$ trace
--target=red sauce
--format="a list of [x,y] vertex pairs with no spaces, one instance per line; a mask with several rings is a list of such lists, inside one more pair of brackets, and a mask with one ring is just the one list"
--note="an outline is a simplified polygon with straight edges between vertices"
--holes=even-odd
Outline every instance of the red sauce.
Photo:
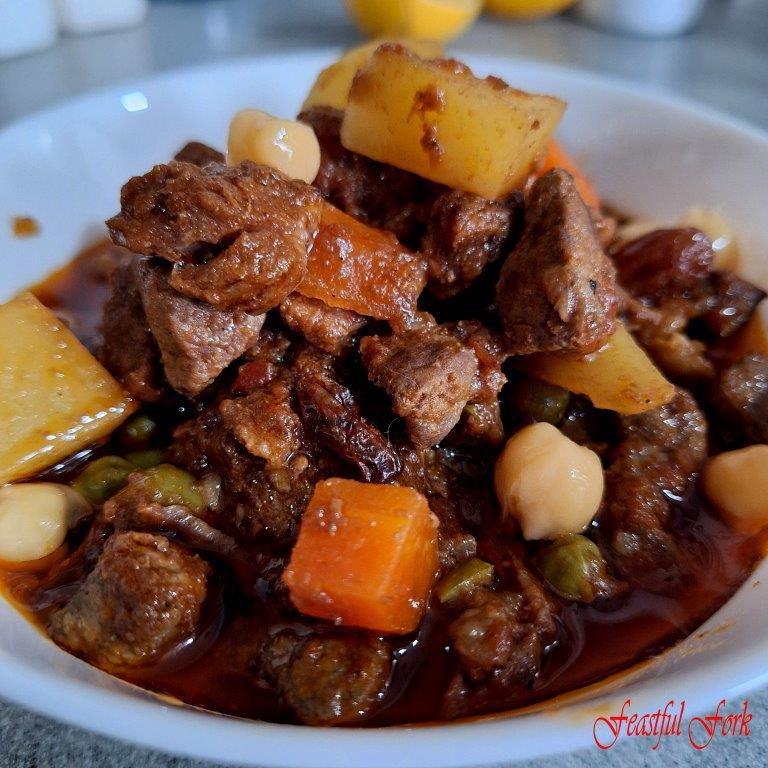
[[[687,539],[697,552],[698,571],[687,587],[672,596],[661,596],[635,589],[617,611],[604,612],[588,606],[564,603],[560,639],[548,649],[543,668],[531,689],[521,693],[512,706],[526,706],[594,682],[656,654],[692,632],[733,594],[750,572],[760,554],[760,542],[731,532],[695,494],[682,508]],[[247,598],[223,575],[223,583],[208,602],[208,616],[197,639],[172,653],[156,666],[124,674],[124,678],[155,691],[175,696],[191,704],[238,716],[290,723],[293,718],[272,695],[242,670],[261,627],[276,620],[267,606]],[[381,709],[365,723],[371,726],[438,719],[441,700],[452,670],[445,630],[435,619],[441,609],[433,604],[419,632],[401,639],[389,692]],[[33,289],[34,293],[68,321],[78,335],[91,347],[98,341],[98,325],[107,290],[107,277],[125,253],[107,243],[98,243],[79,255],[73,262]],[[39,565],[33,569],[0,570],[4,592],[41,628],[50,609],[40,605],[31,610],[31,600],[41,577]],[[51,470],[45,477],[67,482],[85,457],[80,456]],[[275,568],[282,565],[281,554],[275,552]],[[109,444],[98,450],[109,451]]]

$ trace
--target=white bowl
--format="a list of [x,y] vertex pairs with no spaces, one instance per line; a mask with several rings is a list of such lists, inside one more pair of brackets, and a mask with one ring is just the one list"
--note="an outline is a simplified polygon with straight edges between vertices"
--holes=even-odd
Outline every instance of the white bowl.
[[[764,562],[732,599],[695,634],[651,662],[582,693],[527,714],[497,716],[464,723],[382,729],[322,729],[251,722],[171,704],[109,676],[59,650],[7,604],[0,599],[0,695],[58,719],[150,747],[201,758],[248,765],[324,768],[435,767],[481,765],[545,755],[593,744],[592,725],[597,714],[616,712],[628,697],[635,712],[654,711],[672,698],[687,701],[687,712],[704,709],[768,683],[768,565]],[[130,176],[168,158],[187,139],[201,139],[221,148],[231,113],[248,105],[280,114],[294,115],[316,72],[334,56],[328,51],[242,61],[176,73],[89,96],[19,122],[0,132],[0,291],[2,300],[65,262],[117,208],[119,187]],[[509,59],[469,56],[478,73],[497,73],[519,87],[558,94],[571,102],[561,129],[562,139],[593,177],[605,198],[625,210],[651,217],[672,219],[693,203],[720,206],[739,231],[746,256],[745,273],[757,282],[768,283],[768,137],[727,117],[596,76]],[[33,215],[41,224],[41,235],[27,240],[14,240],[4,225],[15,214]]]

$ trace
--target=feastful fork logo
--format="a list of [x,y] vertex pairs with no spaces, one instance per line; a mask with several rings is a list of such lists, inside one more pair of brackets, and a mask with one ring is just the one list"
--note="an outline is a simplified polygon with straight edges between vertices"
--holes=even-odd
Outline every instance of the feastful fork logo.
[[712,713],[693,717],[685,720],[686,701],[669,700],[664,707],[652,712],[640,713],[631,711],[631,699],[625,699],[619,714],[597,717],[593,724],[593,737],[596,744],[601,750],[611,749],[622,736],[655,738],[651,750],[658,750],[663,739],[671,737],[686,737],[693,748],[700,751],[706,749],[714,739],[724,737],[746,737],[750,735],[750,727],[753,717],[747,700],[743,701],[740,710],[726,713],[727,701],[723,698]]

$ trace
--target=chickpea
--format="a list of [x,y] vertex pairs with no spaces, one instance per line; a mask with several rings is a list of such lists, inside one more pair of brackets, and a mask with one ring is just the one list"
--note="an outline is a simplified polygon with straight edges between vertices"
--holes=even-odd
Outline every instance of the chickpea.
[[10,562],[23,562],[37,560],[50,554],[63,543],[68,529],[74,526],[80,518],[87,514],[90,508],[86,500],[79,494],[67,486],[49,483],[28,483],[0,487],[0,559]]
[[299,122],[275,117],[258,110],[247,109],[239,112],[232,118],[229,130],[227,161],[231,164],[236,164],[244,160],[249,160],[272,167],[290,177],[311,183],[316,176],[320,166],[320,149],[318,141],[311,127]]
[[515,517],[519,522],[524,538],[528,540],[553,539],[565,535],[584,531],[598,510],[604,490],[604,481],[601,462],[596,453],[575,443],[550,424],[542,422],[525,427],[510,438],[497,462],[495,470],[495,490],[501,506],[502,515]]
[[749,534],[756,533],[768,525],[768,445],[760,444],[737,450],[723,453],[710,459],[703,470],[702,479],[702,488],[705,495],[729,525],[740,532]]

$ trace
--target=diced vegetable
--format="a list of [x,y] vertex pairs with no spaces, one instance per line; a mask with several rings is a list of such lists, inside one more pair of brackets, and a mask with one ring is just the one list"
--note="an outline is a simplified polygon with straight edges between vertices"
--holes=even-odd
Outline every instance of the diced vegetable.
[[389,320],[405,317],[415,312],[418,298],[426,283],[426,264],[422,257],[405,249],[393,234],[367,226],[326,203],[323,207],[320,228],[307,261],[307,274],[297,290],[303,295],[322,300],[330,306],[352,310],[366,316]]
[[161,464],[145,470],[145,474],[153,491],[154,499],[163,506],[182,505],[198,516],[203,513],[206,506],[200,489],[194,477],[189,473],[170,464]]
[[426,498],[412,488],[332,478],[318,483],[302,520],[298,538],[283,576],[293,603],[301,612],[339,624],[364,628],[385,633],[405,634],[416,628],[424,613],[437,569],[437,520],[430,510]]
[[768,525],[768,445],[760,444],[738,450],[722,453],[709,460],[702,473],[702,487],[705,494],[730,526],[739,531],[748,534],[757,533]]
[[0,560],[13,563],[32,561],[46,557],[63,544],[67,533],[90,509],[86,500],[68,486],[50,483],[29,483],[16,485],[8,485],[0,488]]
[[505,399],[518,414],[535,422],[547,422],[556,426],[562,420],[571,398],[571,393],[567,390],[532,377],[522,375],[510,382]]
[[501,198],[522,185],[534,166],[545,154],[552,134],[565,109],[565,103],[553,97],[527,93],[511,88],[497,78],[478,79],[464,66],[452,60],[422,60],[400,46],[384,45],[379,48],[355,77],[341,129],[342,144],[348,149],[404,169],[438,182],[492,199]]
[[129,419],[122,427],[120,433],[122,443],[127,447],[133,449],[143,449],[153,441],[157,435],[158,431],[158,425],[146,414],[140,413]]
[[542,175],[553,168],[561,168],[569,172],[573,178],[576,188],[585,204],[593,210],[599,211],[601,206],[599,195],[589,178],[557,141],[553,139],[550,144],[548,151],[543,161],[537,170],[536,176]]
[[344,110],[347,105],[350,88],[354,77],[359,68],[365,64],[376,49],[385,42],[397,43],[425,58],[442,57],[443,49],[439,43],[427,40],[411,40],[403,39],[375,40],[349,50],[338,60],[320,72],[302,107],[303,111],[315,106],[325,106]]
[[566,353],[545,353],[532,355],[520,360],[519,366],[530,374],[575,393],[588,396],[596,407],[608,409],[627,415],[636,414],[655,409],[668,402],[674,397],[675,388],[661,373],[623,325],[617,324],[615,332],[601,349],[587,355],[574,355]]
[[136,470],[136,466],[126,459],[116,456],[109,455],[98,458],[87,465],[73,483],[73,488],[87,499],[91,504],[102,504],[124,487],[130,474]]
[[472,558],[460,564],[444,577],[436,586],[435,591],[439,600],[444,603],[449,602],[457,598],[462,592],[490,584],[494,576],[494,570],[493,565],[477,558]]
[[254,109],[245,109],[235,114],[230,123],[228,139],[227,161],[231,166],[247,160],[276,169],[290,178],[297,179],[310,183],[314,180],[319,169],[321,157],[319,143],[311,127],[301,122],[275,117],[263,111]]
[[0,361],[0,484],[38,472],[109,434],[136,408],[136,404],[55,315],[28,292],[0,307]]
[[600,590],[598,581],[605,577],[607,565],[597,545],[583,535],[570,535],[557,540],[545,548],[539,555],[539,563],[542,575],[549,586],[565,599],[590,603],[598,596]]
[[496,494],[500,504],[502,516],[515,518],[520,525],[523,537],[528,540],[555,539],[564,535],[584,531],[599,509],[604,489],[604,480],[601,460],[595,452],[572,441],[551,424],[540,422],[521,429],[509,439],[496,464],[494,478]]
[[126,455],[127,460],[137,467],[144,469],[156,466],[163,463],[165,459],[165,451],[161,449],[144,449],[146,450],[132,452]]

